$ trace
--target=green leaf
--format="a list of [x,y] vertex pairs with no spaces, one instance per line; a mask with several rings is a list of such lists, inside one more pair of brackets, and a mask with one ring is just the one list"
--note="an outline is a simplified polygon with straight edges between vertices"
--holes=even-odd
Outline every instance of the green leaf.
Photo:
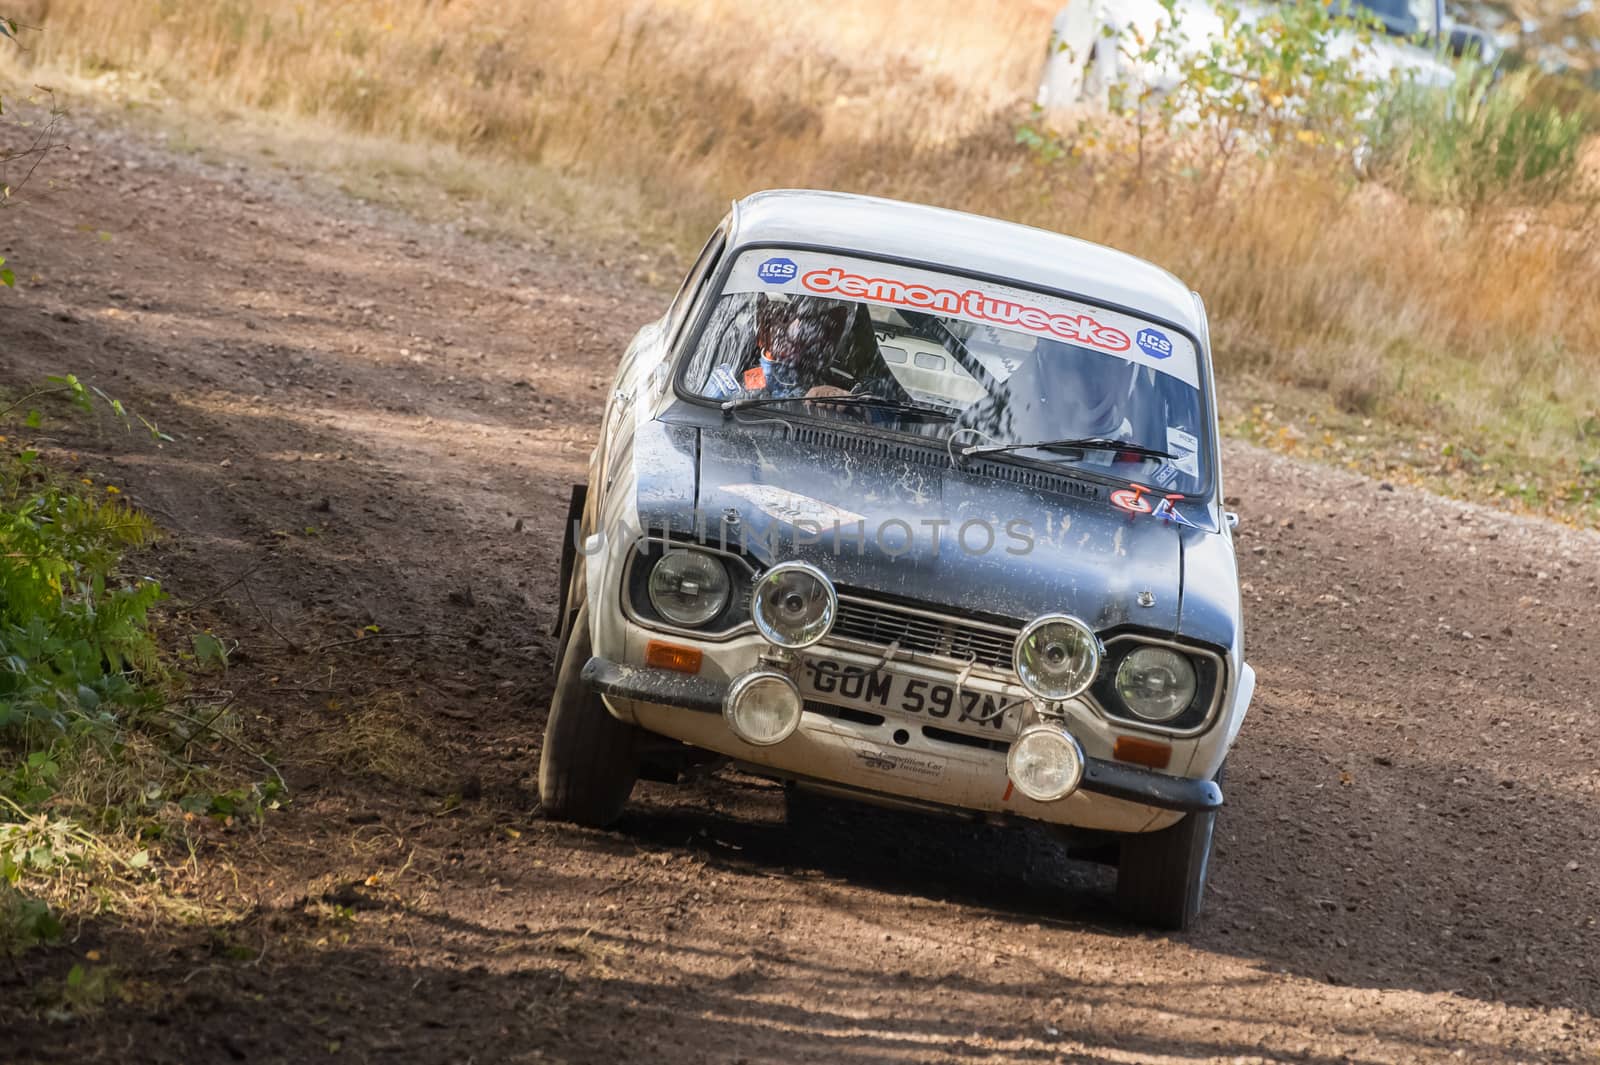
[[168,434],[161,431],[157,425],[140,415],[135,415],[142,424],[148,431],[153,439],[161,440],[171,442],[174,438]]
[[228,650],[220,640],[208,633],[193,633],[191,638],[197,662],[202,667],[218,666],[226,669],[228,662]]
[[40,412],[36,409],[30,409],[25,419],[25,425],[29,428],[39,428],[42,420]]
[[79,988],[83,983],[86,976],[86,972],[81,964],[74,964],[69,973],[66,979],[66,987],[74,989]]

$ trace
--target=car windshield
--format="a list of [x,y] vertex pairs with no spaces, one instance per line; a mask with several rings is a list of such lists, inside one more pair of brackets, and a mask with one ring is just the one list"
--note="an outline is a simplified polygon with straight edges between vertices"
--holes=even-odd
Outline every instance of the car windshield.
[[1345,12],[1353,16],[1369,15],[1377,17],[1389,32],[1398,35],[1411,35],[1422,29],[1419,21],[1411,9],[1409,0],[1351,0],[1344,5]]
[[[764,415],[803,416],[931,439],[960,456],[963,449],[1012,444],[1049,444],[990,453],[990,460],[1016,458],[1077,468],[1119,481],[1189,495],[1204,492],[1211,445],[1194,343],[1179,333],[1132,316],[1055,296],[926,270],[817,252],[760,250],[739,256],[681,369],[680,386],[687,394],[720,403],[736,418],[740,407],[765,407]],[[1063,448],[1064,439],[1111,443]]]

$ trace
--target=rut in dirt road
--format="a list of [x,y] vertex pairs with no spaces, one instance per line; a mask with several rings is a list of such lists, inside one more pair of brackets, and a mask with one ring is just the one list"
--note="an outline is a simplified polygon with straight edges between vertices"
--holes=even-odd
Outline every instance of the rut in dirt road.
[[[22,1060],[479,1061],[1586,1061],[1600,1053],[1599,727],[1590,675],[1600,597],[1600,539],[1230,446],[1226,490],[1237,500],[1249,657],[1260,673],[1255,705],[1232,760],[1207,913],[1195,933],[1155,938],[1114,920],[1102,868],[1067,861],[1048,834],[972,827],[848,809],[836,824],[791,831],[776,786],[726,775],[678,789],[644,785],[615,832],[559,828],[537,817],[534,773],[550,680],[557,552],[569,485],[581,479],[613,365],[629,336],[669,295],[631,279],[643,249],[482,241],[351,202],[304,176],[178,158],[128,132],[81,127],[49,186],[10,213],[3,253],[26,278],[4,300],[4,386],[71,369],[158,420],[175,442],[80,425],[49,442],[149,510],[170,534],[149,562],[181,605],[251,573],[195,617],[242,642],[229,680],[250,712],[253,739],[280,757],[295,800],[260,829],[211,833],[199,858],[209,890],[239,901],[239,920],[219,931],[92,922],[67,946],[30,955],[0,986],[64,973],[90,947],[138,980],[92,1021],[0,1018],[0,1043]],[[386,638],[351,642],[369,624]]]

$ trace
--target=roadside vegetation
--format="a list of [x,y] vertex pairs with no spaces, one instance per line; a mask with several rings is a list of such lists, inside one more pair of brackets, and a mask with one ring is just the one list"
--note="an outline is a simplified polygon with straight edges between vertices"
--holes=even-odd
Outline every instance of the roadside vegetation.
[[[687,256],[730,199],[765,186],[831,187],[920,200],[1019,220],[1118,246],[1167,266],[1207,296],[1231,431],[1264,444],[1586,526],[1600,525],[1600,220],[1593,180],[1600,163],[1592,100],[1527,68],[1499,78],[1469,65],[1449,95],[1359,84],[1312,49],[1330,17],[1321,5],[1287,9],[1275,31],[1190,67],[1174,103],[1122,92],[1111,116],[1037,116],[1029,108],[1056,3],[1040,0],[991,9],[948,1],[873,0],[845,8],[819,0],[753,6],[725,0],[459,2],[426,10],[386,0],[328,6],[269,0],[247,5],[211,0],[105,6],[88,0],[28,0],[16,15],[45,28],[11,61],[17,77],[203,120],[266,118],[308,160],[330,143],[377,175],[368,188],[426,187],[465,204],[485,229],[547,221],[552,210],[650,235]],[[1160,49],[1162,41],[1121,41],[1125,50]]]
[[[83,922],[108,914],[131,924],[156,916],[179,920],[214,917],[218,902],[197,897],[198,851],[208,834],[252,823],[284,794],[274,769],[245,758],[223,679],[229,651],[224,642],[201,630],[176,643],[188,613],[168,601],[158,581],[143,575],[142,561],[160,533],[148,517],[123,502],[118,485],[97,479],[69,452],[45,452],[39,442],[56,421],[103,416],[119,431],[138,432],[119,404],[65,374],[16,397],[0,398],[0,958],[37,946],[80,939]],[[34,986],[37,1001],[17,1006],[69,1013],[94,1009],[124,986],[93,949],[83,949],[61,982]]]

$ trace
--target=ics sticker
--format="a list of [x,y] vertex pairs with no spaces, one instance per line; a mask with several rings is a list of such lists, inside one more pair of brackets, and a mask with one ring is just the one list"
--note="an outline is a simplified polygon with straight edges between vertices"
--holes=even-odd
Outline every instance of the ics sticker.
[[774,257],[766,260],[759,265],[756,272],[759,279],[767,284],[776,285],[784,284],[793,280],[798,276],[798,266],[793,260],[781,257]]
[[1137,346],[1147,355],[1156,359],[1165,359],[1171,357],[1174,351],[1172,342],[1165,334],[1157,330],[1147,328],[1139,332],[1136,337]]
[[739,385],[732,369],[725,365],[720,365],[712,371],[711,380],[721,393],[726,394],[738,391]]
[[765,373],[759,365],[745,371],[742,378],[745,389],[755,391],[764,388],[766,383]]

